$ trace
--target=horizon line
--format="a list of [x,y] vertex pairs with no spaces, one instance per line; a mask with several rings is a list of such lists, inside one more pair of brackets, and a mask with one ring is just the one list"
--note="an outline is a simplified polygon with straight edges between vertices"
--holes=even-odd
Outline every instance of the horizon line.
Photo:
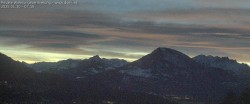
[[[145,55],[143,56],[139,58],[135,59],[136,58],[132,59],[130,58],[126,58],[110,57],[103,57],[100,55],[91,55],[93,56],[87,55],[90,57],[81,58],[68,58],[52,61],[31,61],[25,60],[27,61],[23,60],[19,60],[12,57],[2,52],[0,52],[1,53],[11,58],[16,61],[23,62],[29,64],[33,64],[37,63],[46,62],[50,63],[57,62],[65,60],[70,60],[68,59],[75,60],[83,60],[90,59],[91,57],[98,56],[102,59],[115,59],[124,60],[128,62],[133,62],[140,59],[141,58],[145,56]],[[250,62],[248,62],[238,61],[237,59],[233,59],[228,56],[225,57],[227,57],[231,60],[235,60],[238,62],[236,63],[243,64],[247,64],[250,68]],[[226,56],[218,56],[210,55],[200,54],[195,56],[191,56],[186,54],[188,57],[193,58],[200,55],[210,56],[222,58]],[[146,55],[151,54],[149,53],[147,54]]]

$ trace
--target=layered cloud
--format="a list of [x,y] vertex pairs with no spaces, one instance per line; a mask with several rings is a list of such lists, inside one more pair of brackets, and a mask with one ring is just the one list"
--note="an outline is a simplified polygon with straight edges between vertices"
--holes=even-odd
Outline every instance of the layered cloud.
[[190,56],[194,56],[202,53],[221,56],[228,56],[243,62],[250,62],[250,47],[250,10],[249,1],[243,0],[234,1],[232,0],[107,0],[103,1],[97,0],[79,0],[77,5],[50,5],[38,6],[33,9],[0,9],[0,46],[1,52],[8,54],[18,60],[33,62],[40,61],[55,61],[67,58],[85,58],[97,54],[109,58],[123,58],[131,61],[137,59],[150,52],[157,47],[162,46],[173,48],[183,52]]

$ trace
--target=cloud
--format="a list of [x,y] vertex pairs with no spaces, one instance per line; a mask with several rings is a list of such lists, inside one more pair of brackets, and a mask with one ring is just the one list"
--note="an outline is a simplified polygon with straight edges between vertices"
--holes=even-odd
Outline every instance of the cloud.
[[[103,1],[93,0],[79,0],[79,5],[55,6],[39,6],[34,9],[4,9],[0,11],[0,49],[13,54],[18,59],[34,60],[38,61],[38,58],[31,58],[24,54],[30,52],[34,56],[39,52],[43,52],[51,56],[56,54],[59,56],[54,58],[58,60],[60,55],[71,57],[76,57],[80,55],[87,55],[85,57],[97,54],[107,57],[118,57],[133,60],[142,56],[150,52],[157,47],[162,46],[170,47],[184,52],[191,56],[197,55],[201,53],[216,55],[225,55],[234,57],[241,61],[249,61],[248,57],[250,42],[249,44],[250,36],[250,12],[248,4],[246,0],[232,1],[234,0],[145,0],[107,0]],[[17,49],[24,53],[15,55]]]
[[200,8],[198,9],[177,10],[167,10],[155,11],[135,12],[131,12],[124,15],[125,20],[129,22],[137,21],[141,22],[145,21],[149,23],[154,23],[158,25],[170,24],[187,25],[205,26],[210,27],[216,27],[216,25],[221,27],[222,28],[234,28],[238,27],[238,29],[244,27],[248,29],[249,29],[249,25],[245,24],[249,22],[249,16],[250,10],[248,9],[235,9],[209,8]]
[[40,50],[52,52],[54,51],[55,52],[70,53],[81,54],[84,52],[76,48],[79,46],[82,46],[95,44],[94,40],[95,41],[97,41],[109,38],[110,37],[104,37],[100,35],[90,34],[83,33],[79,32],[71,31],[16,31],[12,30],[10,31],[0,31],[0,35],[1,39],[7,39],[10,41],[5,42],[5,46],[8,47],[10,47],[22,45],[28,45],[27,49],[34,50]]
[[[140,11],[154,10],[171,9],[183,9],[187,8],[192,7],[195,5],[191,3],[193,2],[189,0],[107,0],[103,1],[97,0],[80,0],[80,1],[85,7],[85,5],[89,8],[83,8],[85,9],[97,11],[108,12],[123,12]],[[90,9],[89,6],[89,5],[91,5]]]
[[238,1],[232,0],[191,0],[194,2],[198,5],[205,7],[211,7],[209,8],[213,7],[217,7],[218,9],[218,7],[223,8],[244,8],[249,9],[249,5],[250,1],[248,0],[236,0]]

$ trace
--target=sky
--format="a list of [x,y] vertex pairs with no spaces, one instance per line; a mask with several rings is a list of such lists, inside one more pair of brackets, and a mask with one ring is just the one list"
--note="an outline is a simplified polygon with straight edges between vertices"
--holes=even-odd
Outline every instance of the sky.
[[[227,57],[242,62],[250,64],[250,0],[72,0],[78,2],[74,4],[60,5],[52,4],[48,5],[34,5],[34,8],[0,8],[0,51],[16,60],[29,62],[30,63],[43,61],[47,61],[51,62],[70,58],[77,59],[83,59],[88,58],[94,55],[99,55],[104,58],[118,58],[133,61],[149,53],[158,47],[165,47],[175,49],[193,57],[200,54]],[[45,0],[17,0],[22,2],[37,1],[47,1]],[[47,2],[63,1],[72,1],[70,0],[50,0]],[[3,6],[3,1],[0,5]]]

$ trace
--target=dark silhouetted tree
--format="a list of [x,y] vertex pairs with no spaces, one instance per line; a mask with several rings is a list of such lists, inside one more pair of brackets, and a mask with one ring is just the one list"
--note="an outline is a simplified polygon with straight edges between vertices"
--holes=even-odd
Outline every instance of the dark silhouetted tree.
[[240,100],[241,104],[250,104],[250,87],[249,87],[243,91],[242,92],[240,96]]
[[239,104],[238,97],[236,93],[232,91],[230,91],[225,97],[222,103],[220,104]]

